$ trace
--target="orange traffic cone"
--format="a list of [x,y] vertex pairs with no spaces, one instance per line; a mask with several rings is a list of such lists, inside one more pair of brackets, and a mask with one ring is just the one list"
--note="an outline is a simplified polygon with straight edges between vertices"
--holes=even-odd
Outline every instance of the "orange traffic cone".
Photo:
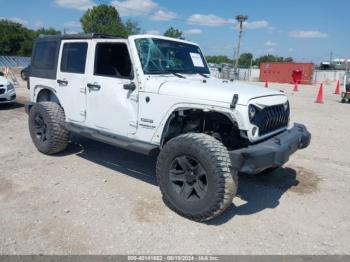
[[323,94],[323,84],[321,84],[319,90],[315,103],[322,103],[320,104],[324,103]]
[[265,82],[265,88],[268,88],[269,86],[267,79]]
[[294,84],[294,89],[293,90],[294,92],[298,92],[298,84],[296,81]]
[[336,87],[334,94],[335,94],[339,95],[340,93],[340,82],[338,79]]

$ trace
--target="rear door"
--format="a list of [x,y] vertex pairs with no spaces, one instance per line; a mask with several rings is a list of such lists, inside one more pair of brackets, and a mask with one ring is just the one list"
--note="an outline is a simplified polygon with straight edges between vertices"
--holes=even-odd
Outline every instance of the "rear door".
[[57,91],[59,94],[60,100],[65,110],[66,117],[68,122],[84,122],[86,118],[86,96],[87,74],[88,56],[90,40],[67,40],[63,42],[62,40],[58,65],[57,82]]
[[93,71],[91,75],[87,90],[87,122],[92,127],[122,136],[126,136],[136,132],[137,122],[138,102],[137,89],[135,85],[135,90],[126,89],[124,85],[130,85],[133,81],[133,69],[128,46],[126,39],[110,40],[97,39],[92,41],[92,53],[95,52],[93,65],[91,64]]

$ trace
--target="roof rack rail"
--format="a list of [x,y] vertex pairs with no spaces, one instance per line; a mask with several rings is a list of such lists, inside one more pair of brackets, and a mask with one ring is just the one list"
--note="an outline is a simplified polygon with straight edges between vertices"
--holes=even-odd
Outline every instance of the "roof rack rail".
[[42,38],[51,39],[122,39],[126,37],[108,35],[96,33],[91,33],[89,34],[73,34],[55,35],[39,35],[39,38],[44,39]]

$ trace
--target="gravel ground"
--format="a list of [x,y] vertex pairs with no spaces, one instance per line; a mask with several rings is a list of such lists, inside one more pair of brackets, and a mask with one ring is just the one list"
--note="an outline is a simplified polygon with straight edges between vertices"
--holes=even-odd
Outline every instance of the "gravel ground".
[[292,110],[292,120],[306,124],[313,136],[311,146],[305,150],[297,152],[284,167],[268,175],[248,177],[241,175],[238,195],[224,215],[212,221],[202,224],[187,220],[170,211],[162,202],[160,193],[155,181],[155,159],[143,156],[79,137],[74,136],[67,152],[54,157],[43,156],[33,146],[27,129],[27,116],[22,105],[28,100],[28,91],[23,87],[17,88],[18,102],[15,106],[0,106],[0,254],[217,254],[350,254],[350,194],[349,190],[350,178],[349,136],[350,124],[349,118],[350,104],[339,104],[339,97],[333,94],[334,86],[325,86],[325,104],[314,104],[318,86],[300,86],[300,92],[293,94],[291,85],[272,84],[271,88],[285,91],[290,99]]

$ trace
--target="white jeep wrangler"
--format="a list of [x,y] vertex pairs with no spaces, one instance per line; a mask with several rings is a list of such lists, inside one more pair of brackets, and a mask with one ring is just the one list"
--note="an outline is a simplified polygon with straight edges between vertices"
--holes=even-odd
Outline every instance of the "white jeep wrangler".
[[66,149],[69,139],[69,131],[119,147],[145,154],[158,154],[156,176],[166,205],[179,214],[195,221],[205,221],[218,216],[231,204],[238,187],[237,172],[253,174],[284,165],[294,152],[309,145],[311,136],[304,126],[299,124],[289,126],[290,107],[287,97],[282,93],[240,82],[234,82],[212,78],[204,57],[198,45],[186,41],[157,36],[145,35],[132,36],[127,39],[94,34],[85,35],[42,36],[37,39],[33,51],[29,84],[32,103],[25,106],[29,117],[29,129],[33,142],[40,152],[47,154],[56,154]]

